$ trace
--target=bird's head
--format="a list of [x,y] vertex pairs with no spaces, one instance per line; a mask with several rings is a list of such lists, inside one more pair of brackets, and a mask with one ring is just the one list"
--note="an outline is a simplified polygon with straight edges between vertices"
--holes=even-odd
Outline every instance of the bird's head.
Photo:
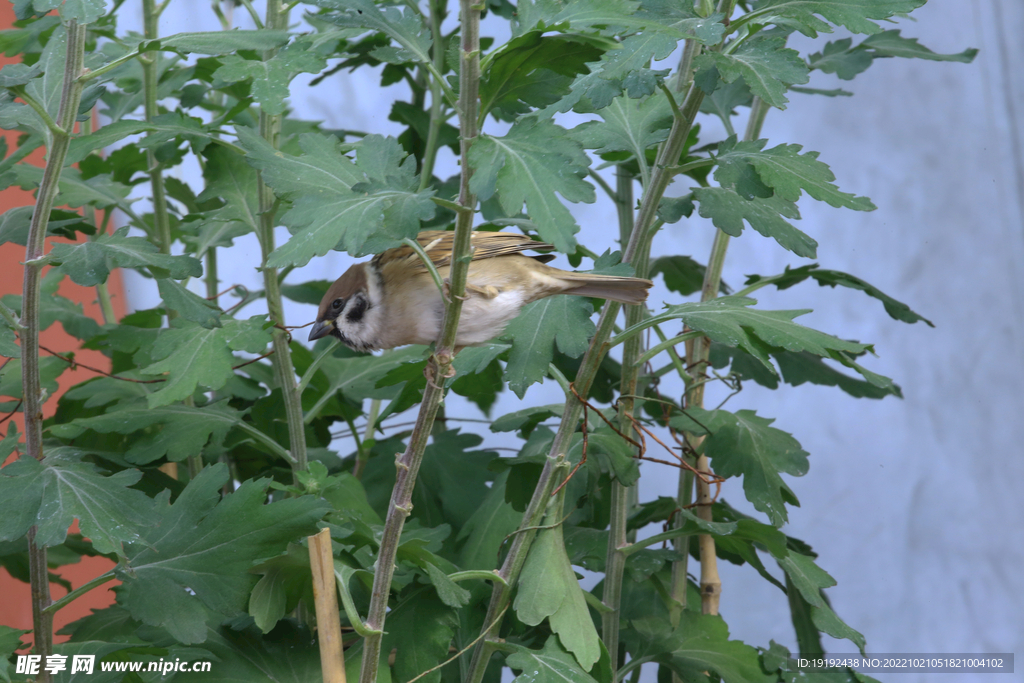
[[376,269],[371,264],[363,263],[354,265],[329,287],[320,304],[316,321],[311,330],[308,339],[313,341],[331,334],[351,348],[365,352],[380,348],[380,325],[382,321],[382,293]]

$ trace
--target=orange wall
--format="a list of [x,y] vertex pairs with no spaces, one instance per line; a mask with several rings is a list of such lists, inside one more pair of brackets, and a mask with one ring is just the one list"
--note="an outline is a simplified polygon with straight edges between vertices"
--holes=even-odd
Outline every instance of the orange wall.
[[[32,629],[30,586],[12,578],[5,571],[0,570],[0,624],[25,629]],[[99,352],[79,349],[79,341],[65,333],[58,322],[41,334],[41,344],[57,352],[74,352],[77,360],[94,367],[109,369],[109,360]],[[118,584],[113,581],[92,591],[58,612],[55,618],[55,630],[72,621],[88,615],[93,608],[98,609],[110,605],[115,597],[110,589]],[[0,294],[21,293],[25,248],[15,244],[0,245]],[[84,558],[80,563],[59,568],[56,572],[77,587],[110,569],[112,563],[104,558]],[[60,287],[59,294],[82,304],[86,314],[102,322],[94,288],[79,287],[66,278]],[[32,193],[13,187],[0,192],[0,213],[15,207],[29,205],[35,201]],[[115,311],[120,318],[124,313],[123,289],[119,275],[115,270],[108,283]],[[59,379],[60,392],[97,374],[80,368],[64,372]],[[0,1],[0,27],[9,28],[15,19],[11,3]],[[0,131],[7,141],[9,149],[16,149],[18,133],[12,131]],[[57,399],[55,394],[44,404],[44,414],[49,417],[55,410]],[[45,159],[41,150],[29,157],[31,163],[42,165]],[[66,590],[57,585],[51,585],[52,597],[56,599],[64,595]],[[19,431],[23,432],[23,416],[19,413],[12,418],[18,423]],[[0,56],[0,65],[18,60]],[[6,434],[7,426],[2,425],[0,433]],[[56,637],[57,642],[63,642],[67,637]],[[78,531],[76,522],[71,531]]]

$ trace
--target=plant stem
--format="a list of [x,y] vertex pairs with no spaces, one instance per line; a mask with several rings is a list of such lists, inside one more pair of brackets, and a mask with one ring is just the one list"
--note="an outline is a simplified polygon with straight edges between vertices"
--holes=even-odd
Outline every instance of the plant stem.
[[[42,445],[42,407],[45,400],[40,384],[39,365],[40,303],[40,276],[43,263],[39,261],[45,254],[45,241],[49,216],[58,193],[60,176],[66,157],[82,93],[82,86],[77,80],[83,69],[86,29],[73,20],[67,23],[67,47],[57,125],[62,132],[53,134],[27,237],[23,292],[21,343],[25,433],[26,443],[24,456],[42,460],[44,456]],[[43,611],[50,605],[49,579],[46,548],[35,545],[36,526],[32,526],[28,535],[30,577],[35,651],[44,657],[52,653],[52,613]],[[44,671],[37,680],[50,682],[50,674]]]
[[[706,614],[718,614],[721,589],[721,583],[717,568],[714,537],[702,533],[698,538],[701,567],[700,591],[702,598],[702,611]],[[705,382],[701,381],[706,377],[705,368],[710,349],[710,341],[705,337],[699,337],[688,343],[687,366],[691,368],[695,380],[685,396],[686,407],[703,407]],[[719,229],[716,233],[704,278],[701,300],[706,301],[717,298],[725,259],[730,237]],[[750,117],[744,137],[745,142],[759,138],[768,107],[761,99],[755,97],[751,107]],[[710,485],[700,478],[696,479],[696,515],[709,522],[712,518]],[[676,595],[679,590],[685,591],[685,572],[678,578],[679,571],[674,566],[672,594]],[[696,468],[702,472],[710,472],[709,462],[706,455],[700,454],[697,459]],[[689,436],[689,440],[694,449],[699,449],[704,437]],[[682,584],[681,588],[674,583],[677,578]],[[682,494],[685,482],[681,481],[680,488]]]
[[[627,530],[630,502],[635,486],[625,486],[616,480],[611,483],[610,510],[610,527],[602,601],[610,610],[602,615],[602,638],[609,653],[611,671],[616,672],[619,666],[619,638],[621,597],[626,557],[621,550],[629,545]],[[619,405],[619,427],[627,437],[631,437],[633,431],[631,419],[635,405],[632,396],[636,394],[640,365],[636,362],[642,351],[643,335],[637,335],[624,342]],[[621,166],[616,169],[617,205],[622,243],[627,244],[635,227],[632,205],[632,178]],[[648,274],[650,239],[642,239],[631,262],[637,277],[646,278]],[[646,314],[646,306],[628,306],[626,310],[626,327],[639,323]]]
[[205,268],[204,279],[206,286],[207,298],[211,300],[216,304],[219,291],[219,283],[217,253],[217,248],[212,246],[207,251],[205,257]]
[[[465,210],[457,213],[449,279],[449,298],[445,306],[445,316],[435,349],[426,369],[428,379],[417,420],[405,451],[396,461],[397,473],[374,573],[374,579],[366,626],[374,632],[364,639],[364,644],[360,683],[375,683],[380,662],[382,637],[395,561],[402,529],[412,507],[412,495],[425,447],[444,393],[444,382],[451,374],[456,338],[471,257],[471,239],[476,197],[470,189],[471,169],[468,158],[469,151],[478,134],[477,115],[479,106],[480,56],[479,35],[481,7],[470,0],[460,0],[461,47],[460,54],[460,85],[458,105],[461,146],[461,171],[459,203]],[[433,69],[434,80],[440,80],[439,70]]]
[[[150,180],[154,215],[153,219],[156,236],[156,242],[162,253],[169,254],[171,246],[170,226],[165,188],[161,169],[155,155],[155,150],[151,148],[147,150],[147,161]],[[158,114],[158,68],[159,52],[154,51],[146,54],[147,58],[142,62],[145,121],[150,124]],[[159,36],[158,29],[159,17],[154,0],[143,0],[144,35],[147,40],[156,40]]]
[[[262,253],[261,269],[264,277],[264,286],[269,316],[275,326],[272,330],[272,343],[274,351],[272,361],[276,382],[281,389],[289,432],[289,444],[293,472],[307,469],[307,454],[304,422],[299,391],[289,346],[290,334],[284,330],[285,320],[278,272],[276,268],[266,267],[267,260],[275,247],[275,195],[259,175],[258,183],[259,225],[257,231]],[[280,146],[281,116],[272,116],[261,110],[259,121],[259,133],[275,149]],[[280,0],[267,0],[265,27],[269,29],[287,28],[287,15],[282,9]],[[274,56],[276,49],[264,51],[263,59],[268,60]]]
[[[496,618],[506,606],[535,534],[528,530],[533,515],[542,510],[549,490],[554,457],[565,452],[582,414],[582,403],[574,396],[569,396],[566,401],[561,423],[553,441],[547,462],[542,470],[536,487],[521,524],[500,572],[510,586],[495,586],[484,624],[490,624],[488,636],[475,649],[466,680],[470,683],[479,683],[483,678],[489,657],[498,638],[501,620]],[[681,116],[677,116],[660,152],[651,177],[650,186],[645,188],[643,199],[623,255],[623,262],[631,263],[643,244],[648,240],[655,221],[657,207],[673,173],[669,166],[676,165],[704,96],[700,88],[691,88],[681,108]],[[584,356],[573,387],[582,398],[587,396],[604,353],[621,304],[609,301],[605,305],[598,322],[596,332]],[[730,0],[722,1],[731,7]]]
[[[431,102],[428,134],[422,163],[419,190],[424,191],[430,184],[437,155],[440,129],[444,121],[441,110],[442,104],[442,98],[441,87],[436,78],[430,78],[430,84]],[[439,74],[442,70],[444,65],[443,37],[441,30],[441,24],[444,19],[446,7],[446,0],[429,0],[430,25],[432,38],[432,60],[434,68]]]
[[51,615],[69,604],[79,597],[99,586],[112,580],[115,578],[114,570],[112,569],[73,590],[63,597],[46,607],[43,612]]
[[[103,281],[96,284],[97,299],[104,324],[116,323],[116,315],[113,308],[107,282]],[[101,225],[98,219],[98,210],[94,207],[89,207],[84,210],[91,212],[93,221],[97,231],[95,235],[89,237],[89,241],[98,240],[105,232],[106,225]],[[84,136],[94,132],[93,124],[94,122],[95,110],[93,110],[88,118],[81,123],[81,131]]]

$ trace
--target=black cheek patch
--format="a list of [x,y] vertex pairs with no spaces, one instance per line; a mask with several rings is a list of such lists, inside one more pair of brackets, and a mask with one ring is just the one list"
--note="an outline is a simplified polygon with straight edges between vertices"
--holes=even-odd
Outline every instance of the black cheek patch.
[[348,323],[355,323],[361,321],[368,307],[368,302],[362,298],[358,298],[354,303],[349,311],[345,315],[346,319]]

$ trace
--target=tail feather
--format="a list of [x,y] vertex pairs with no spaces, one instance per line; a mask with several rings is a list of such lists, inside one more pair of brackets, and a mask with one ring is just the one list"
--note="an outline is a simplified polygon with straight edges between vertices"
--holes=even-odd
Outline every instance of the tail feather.
[[637,305],[646,301],[649,289],[653,284],[650,280],[628,277],[596,275],[580,273],[573,273],[574,277],[564,279],[568,286],[565,293],[580,296],[586,296],[606,299],[626,304]]

